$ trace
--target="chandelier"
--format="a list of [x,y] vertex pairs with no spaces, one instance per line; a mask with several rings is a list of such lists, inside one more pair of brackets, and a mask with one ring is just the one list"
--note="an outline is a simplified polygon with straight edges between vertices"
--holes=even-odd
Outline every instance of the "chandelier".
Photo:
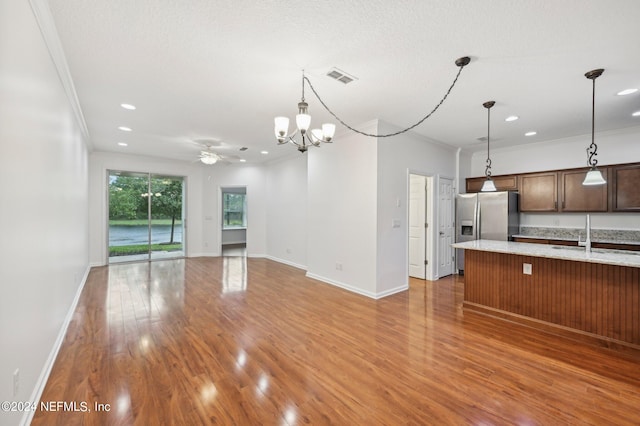
[[[306,152],[310,146],[318,147],[323,143],[332,143],[335,132],[335,125],[331,123],[325,123],[319,128],[309,130],[311,122],[311,117],[308,112],[308,104],[305,100],[305,82],[307,83],[317,99],[321,104],[337,121],[350,130],[361,135],[365,136],[378,138],[395,136],[406,132],[414,128],[419,125],[432,115],[442,104],[451,92],[457,81],[464,67],[470,63],[470,57],[461,57],[456,60],[455,63],[459,70],[453,82],[444,96],[440,101],[427,115],[411,126],[393,133],[383,134],[372,134],[363,132],[354,128],[346,123],[335,114],[320,97],[308,78],[302,72],[302,95],[301,100],[298,104],[298,113],[296,116],[296,123],[297,129],[290,135],[288,134],[289,130],[289,118],[282,116],[275,117],[274,121],[275,127],[275,135],[279,145],[290,143],[296,145],[298,150],[302,153]],[[294,138],[299,132],[300,140],[298,141]]]
[[[304,88],[305,78],[303,70],[302,81],[302,95],[301,100],[298,104],[298,113],[296,116],[296,124],[297,128],[291,136],[288,135],[289,122],[289,118],[283,116],[275,117],[275,134],[279,145],[290,143],[296,145],[298,150],[302,153],[306,152],[309,146],[314,146],[318,147],[322,142],[327,143],[331,143],[335,132],[335,125],[331,123],[327,123],[323,124],[321,129],[315,128],[308,132],[311,122],[311,117],[308,112],[308,104],[305,100]],[[300,135],[300,142],[296,141],[294,138],[299,131]]]

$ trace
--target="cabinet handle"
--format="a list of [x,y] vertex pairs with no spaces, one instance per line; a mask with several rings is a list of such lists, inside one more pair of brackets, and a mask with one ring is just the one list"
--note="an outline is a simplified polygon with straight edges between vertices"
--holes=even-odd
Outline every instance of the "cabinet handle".
[[557,203],[558,205],[557,201],[554,201],[554,209],[557,209],[558,206]]

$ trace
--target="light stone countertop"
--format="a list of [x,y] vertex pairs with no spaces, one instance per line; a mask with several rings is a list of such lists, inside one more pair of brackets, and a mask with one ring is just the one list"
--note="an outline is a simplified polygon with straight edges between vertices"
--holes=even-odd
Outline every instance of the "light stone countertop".
[[481,240],[475,240],[466,242],[452,244],[452,247],[461,249],[494,252],[537,257],[560,259],[564,260],[606,264],[640,268],[640,252],[635,252],[618,250],[600,249],[593,249],[589,254],[584,247],[576,247],[558,246],[542,244],[505,241]]

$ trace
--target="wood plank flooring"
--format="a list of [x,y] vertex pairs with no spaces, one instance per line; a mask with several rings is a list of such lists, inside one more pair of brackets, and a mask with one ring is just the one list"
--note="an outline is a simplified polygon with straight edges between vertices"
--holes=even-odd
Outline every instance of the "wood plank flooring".
[[[206,424],[237,425],[465,425],[640,424],[640,354],[621,353],[550,335],[533,329],[462,310],[463,280],[455,276],[432,282],[411,279],[409,291],[375,301],[305,277],[303,271],[265,259],[222,257],[171,260],[93,268],[42,397],[42,401],[86,402],[91,411],[37,411],[32,425],[191,425]],[[95,403],[104,404],[102,412],[95,409]]]

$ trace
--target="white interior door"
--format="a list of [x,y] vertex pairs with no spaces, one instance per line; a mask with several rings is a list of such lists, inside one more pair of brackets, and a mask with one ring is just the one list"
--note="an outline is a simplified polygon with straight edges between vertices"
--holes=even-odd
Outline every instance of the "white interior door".
[[426,177],[418,175],[410,174],[410,181],[409,214],[409,276],[417,278],[426,279],[426,261],[427,257],[426,242],[427,223],[426,216]]
[[454,239],[454,202],[453,180],[448,178],[439,178],[439,187],[438,194],[439,202],[438,209],[439,213],[438,220],[439,233],[438,242],[438,276],[443,277],[453,274],[454,266],[454,250],[451,246]]

